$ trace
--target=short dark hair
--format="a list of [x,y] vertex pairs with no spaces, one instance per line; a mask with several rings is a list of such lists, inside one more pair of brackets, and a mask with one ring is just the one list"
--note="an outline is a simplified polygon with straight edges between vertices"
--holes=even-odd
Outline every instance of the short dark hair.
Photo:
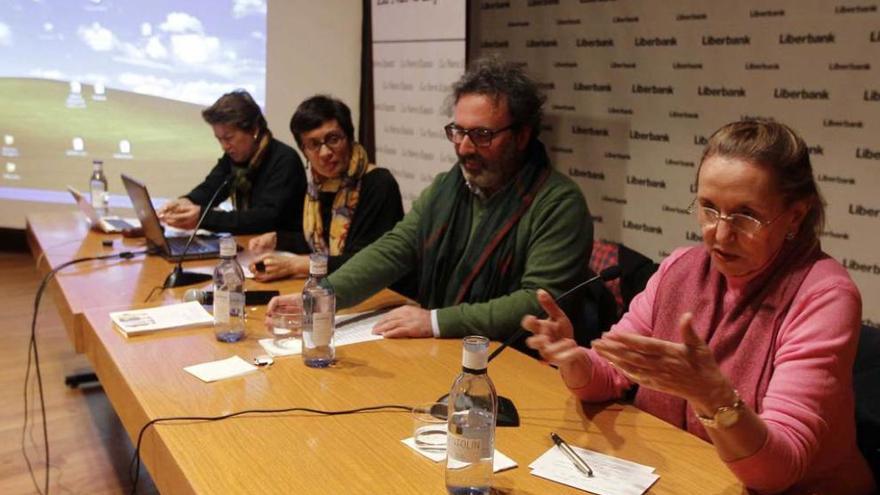
[[241,130],[249,132],[256,130],[261,132],[267,130],[267,123],[259,106],[247,91],[239,89],[225,94],[209,107],[202,111],[202,118],[210,125],[222,124],[231,125]]
[[298,145],[302,149],[301,135],[319,127],[329,120],[336,120],[345,134],[349,143],[354,143],[354,128],[349,107],[340,100],[327,95],[315,95],[302,102],[297,108],[290,120],[290,130]]
[[810,208],[802,223],[810,230],[814,241],[821,234],[825,219],[825,205],[815,180],[807,146],[804,140],[789,126],[772,120],[764,119],[755,119],[733,122],[725,125],[713,133],[706,146],[700,162],[700,168],[707,158],[716,156],[738,159],[765,167],[772,173],[776,186],[788,205],[795,201],[806,200]]
[[497,101],[503,96],[507,99],[509,112],[512,120],[511,124],[515,127],[529,126],[532,130],[531,137],[536,137],[540,131],[542,115],[542,106],[546,98],[539,90],[534,81],[522,70],[520,66],[510,62],[506,62],[497,57],[488,57],[475,60],[469,68],[453,86],[453,103],[457,103],[462,96],[470,94],[478,94],[490,96]]

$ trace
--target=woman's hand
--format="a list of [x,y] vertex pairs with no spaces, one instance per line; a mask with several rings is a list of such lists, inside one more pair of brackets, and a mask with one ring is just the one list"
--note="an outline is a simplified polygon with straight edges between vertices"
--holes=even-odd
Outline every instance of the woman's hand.
[[584,354],[574,339],[574,331],[570,321],[548,292],[540,288],[537,292],[538,301],[548,316],[546,319],[539,319],[531,315],[524,317],[522,321],[522,326],[534,334],[525,341],[528,346],[538,351],[544,360],[559,367],[564,381],[571,388],[579,388],[588,385],[592,372],[592,363]]
[[196,227],[201,211],[201,207],[193,203],[187,198],[179,198],[163,205],[157,213],[158,217],[168,225],[176,228],[185,229],[192,229]]
[[248,248],[251,251],[258,252],[262,252],[274,250],[277,245],[277,232],[269,232],[253,238],[249,241]]
[[[265,282],[291,276],[307,276],[309,268],[309,261],[307,257],[290,253],[278,252],[271,252],[263,255],[254,260],[249,266],[250,271],[254,274],[254,280],[261,282]],[[259,266],[262,270],[258,269]]]
[[712,416],[717,408],[732,403],[733,388],[721,372],[707,344],[696,335],[692,326],[692,313],[684,313],[679,322],[679,329],[683,343],[675,343],[626,332],[607,333],[592,343],[592,349],[618,369],[632,381],[646,387],[686,399],[699,414]]

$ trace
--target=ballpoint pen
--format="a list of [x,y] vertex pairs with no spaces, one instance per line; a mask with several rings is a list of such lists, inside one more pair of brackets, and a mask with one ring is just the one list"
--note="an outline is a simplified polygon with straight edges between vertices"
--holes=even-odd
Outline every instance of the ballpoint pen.
[[569,458],[576,468],[588,477],[593,477],[593,472],[589,465],[560,437],[555,432],[551,432],[550,436],[557,447]]

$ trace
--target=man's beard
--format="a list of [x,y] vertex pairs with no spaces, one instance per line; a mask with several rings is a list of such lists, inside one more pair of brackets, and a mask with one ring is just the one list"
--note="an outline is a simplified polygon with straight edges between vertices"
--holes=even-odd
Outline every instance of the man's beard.
[[[489,162],[478,154],[458,155],[461,170],[466,180],[471,184],[490,194],[500,189],[513,177],[520,168],[520,158],[515,147],[511,146],[497,161]],[[478,164],[479,168],[475,173],[467,169],[464,165],[465,161],[470,161]]]

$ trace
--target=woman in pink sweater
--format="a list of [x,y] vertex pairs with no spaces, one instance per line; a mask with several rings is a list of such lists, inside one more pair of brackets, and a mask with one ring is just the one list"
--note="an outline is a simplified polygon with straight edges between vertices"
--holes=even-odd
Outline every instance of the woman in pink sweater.
[[705,149],[697,175],[697,195],[693,206],[702,229],[703,245],[674,251],[663,263],[621,321],[588,349],[576,346],[571,324],[544,290],[537,295],[549,318],[525,317],[522,325],[534,333],[527,343],[559,368],[564,382],[580,400],[596,402],[618,399],[634,384],[639,384],[634,405],[713,443],[720,457],[747,487],[762,493],[824,493],[846,495],[871,493],[875,482],[856,445],[852,383],[852,368],[858,339],[861,311],[860,294],[843,267],[820,250],[818,235],[823,226],[824,205],[814,180],[806,144],[789,127],[775,122],[751,121],[728,124],[714,133]]

